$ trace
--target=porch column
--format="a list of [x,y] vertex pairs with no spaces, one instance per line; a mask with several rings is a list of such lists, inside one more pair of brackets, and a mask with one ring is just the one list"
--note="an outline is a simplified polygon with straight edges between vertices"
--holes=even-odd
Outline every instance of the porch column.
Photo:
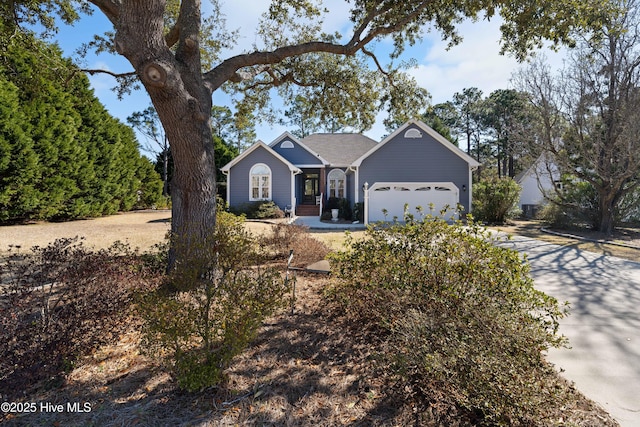
[[[321,204],[322,207],[324,203],[324,202],[327,198],[326,177],[326,169],[324,168],[320,168],[319,179],[319,190],[322,197]],[[320,212],[320,215],[322,215],[322,212]]]
[[363,186],[364,194],[364,224],[368,226],[369,220],[369,191],[368,186],[369,188],[368,182],[365,182]]
[[291,214],[290,212],[291,218],[295,218],[296,214],[297,202],[295,194],[296,194],[296,175],[298,175],[299,171],[297,172],[292,172],[291,175]]

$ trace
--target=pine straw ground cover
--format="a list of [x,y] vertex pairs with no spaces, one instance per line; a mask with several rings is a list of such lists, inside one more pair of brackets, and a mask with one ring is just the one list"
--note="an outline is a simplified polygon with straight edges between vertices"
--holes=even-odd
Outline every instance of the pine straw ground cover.
[[[414,425],[414,411],[401,393],[393,392],[382,376],[377,375],[371,346],[365,342],[356,325],[347,325],[329,309],[323,294],[326,276],[298,275],[297,280],[297,301],[293,315],[289,312],[273,317],[264,324],[257,339],[250,348],[234,361],[225,386],[196,393],[185,393],[178,390],[169,376],[140,354],[138,343],[139,335],[134,327],[115,344],[102,347],[92,354],[83,358],[78,367],[69,373],[63,386],[49,390],[42,389],[20,400],[26,402],[45,402],[65,405],[69,402],[90,402],[92,411],[83,413],[55,413],[38,411],[20,416],[5,416],[2,421],[7,425],[102,426],[182,426],[399,426]],[[615,422],[600,408],[583,397],[572,387],[558,379],[559,383],[573,399],[563,408],[548,408],[549,419],[543,425],[572,426],[616,426]],[[460,425],[456,419],[449,419],[440,425],[454,426]]]
[[[62,383],[43,382],[26,394],[21,390],[0,390],[3,403],[10,394],[12,402],[36,403],[37,412],[19,415],[0,413],[0,423],[7,425],[102,426],[140,425],[193,426],[395,426],[416,425],[414,407],[406,394],[382,374],[376,360],[375,338],[365,335],[362,325],[347,324],[324,295],[328,277],[299,274],[297,278],[297,298],[294,313],[287,311],[268,319],[263,325],[256,339],[248,349],[235,359],[223,385],[196,393],[179,391],[173,379],[142,354],[139,345],[139,320],[132,316],[125,321],[129,329],[114,343],[101,346],[90,354],[83,356],[65,376]],[[546,418],[539,424],[546,426],[613,426],[617,425],[601,408],[586,399],[558,377],[557,384],[570,397],[562,407],[549,407]],[[448,418],[446,414],[438,424],[420,424],[449,426],[466,425],[452,414]],[[42,404],[63,405],[63,413],[40,410]],[[69,411],[67,405],[78,403],[85,412]],[[434,410],[440,409],[435,398]],[[438,396],[438,390],[433,390],[434,397]]]

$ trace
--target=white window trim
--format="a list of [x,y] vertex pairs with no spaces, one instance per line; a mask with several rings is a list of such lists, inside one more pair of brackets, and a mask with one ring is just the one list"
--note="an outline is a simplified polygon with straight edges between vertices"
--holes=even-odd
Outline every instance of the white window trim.
[[[272,173],[271,168],[267,165],[263,163],[255,163],[251,168],[249,172],[249,201],[263,201],[272,200]],[[256,198],[253,197],[253,176],[263,177],[268,175],[268,197],[264,198],[260,197]],[[268,174],[253,174],[253,170],[259,167],[264,167],[268,170]],[[262,186],[258,186],[259,190],[258,193],[262,195]],[[261,182],[261,180],[258,181]]]
[[[347,194],[346,189],[346,183],[347,179],[345,171],[335,168],[337,169],[333,169],[328,173],[327,178],[329,186],[328,187],[328,194],[331,194],[332,185],[332,181],[335,181],[336,187],[336,194],[340,193],[339,188],[337,188],[337,184],[339,180],[342,180],[342,186],[341,190],[344,198]],[[341,178],[331,178],[331,174],[341,173]]]

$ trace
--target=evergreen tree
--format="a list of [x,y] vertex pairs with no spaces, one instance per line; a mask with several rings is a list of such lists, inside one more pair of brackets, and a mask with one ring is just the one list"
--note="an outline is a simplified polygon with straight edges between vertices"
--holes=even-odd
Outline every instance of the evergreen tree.
[[24,38],[13,40],[5,48],[7,54],[0,63],[0,221],[28,219],[66,219],[107,214],[140,206],[141,192],[146,193],[143,200],[158,200],[153,193],[157,187],[152,181],[160,178],[149,171],[150,164],[141,157],[133,131],[110,115],[93,94],[86,76],[75,73],[75,65],[63,58],[59,48],[29,37],[27,50]]
[[137,182],[137,194],[138,196],[134,208],[143,208],[156,207],[160,204],[165,204],[166,202],[163,196],[163,181],[158,179],[158,174],[154,168],[154,164],[148,158],[141,156],[140,158],[136,176]]
[[35,188],[38,163],[36,154],[33,148],[33,142],[29,136],[26,121],[19,105],[19,89],[14,85],[0,76],[0,221],[22,217],[34,211],[38,204],[39,195]]

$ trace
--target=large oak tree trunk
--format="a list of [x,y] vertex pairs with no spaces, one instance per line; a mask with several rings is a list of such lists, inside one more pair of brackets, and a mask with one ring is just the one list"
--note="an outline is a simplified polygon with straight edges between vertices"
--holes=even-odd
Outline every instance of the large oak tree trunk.
[[[173,238],[179,238],[182,244],[172,248],[169,265],[172,269],[176,262],[181,263],[183,258],[178,248],[187,246],[200,247],[206,237],[214,230],[216,214],[216,193],[214,151],[210,128],[207,122],[197,121],[191,121],[186,127],[184,123],[172,127],[181,129],[180,135],[173,135],[171,147],[174,163],[174,171],[171,185],[172,199],[172,221],[171,230]],[[180,117],[168,117],[168,122],[175,120],[181,121]]]
[[599,191],[599,218],[598,231],[608,236],[613,233],[615,222],[615,215],[614,217],[616,202],[615,195],[617,191],[611,190],[607,186],[604,191]]
[[200,247],[206,237],[215,227],[216,190],[213,140],[209,123],[212,103],[211,92],[203,81],[198,43],[199,19],[190,19],[199,14],[199,2],[184,2],[181,16],[185,18],[180,24],[180,33],[176,51],[172,52],[165,41],[163,15],[165,3],[153,0],[122,1],[118,18],[114,25],[116,29],[115,46],[117,51],[129,60],[147,91],[162,123],[169,142],[174,162],[174,172],[171,185],[172,199],[172,235],[180,239],[181,244],[171,246],[169,269],[188,262],[185,249],[189,247]]

